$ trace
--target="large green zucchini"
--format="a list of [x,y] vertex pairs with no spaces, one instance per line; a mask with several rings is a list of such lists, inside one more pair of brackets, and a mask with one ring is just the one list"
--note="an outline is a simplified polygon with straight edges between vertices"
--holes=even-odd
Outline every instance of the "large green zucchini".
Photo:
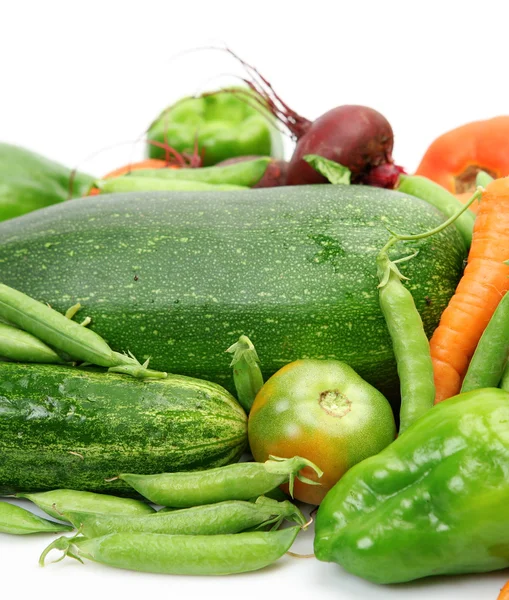
[[[396,365],[384,319],[379,308],[375,256],[389,238],[387,225],[397,231],[416,233],[437,226],[445,217],[426,202],[398,192],[360,186],[320,185],[226,192],[120,194],[74,200],[0,225],[0,280],[62,311],[78,301],[83,304],[82,315],[92,317],[92,327],[118,351],[130,350],[141,360],[151,356],[151,367],[217,381],[231,389],[229,358],[225,351],[242,333],[248,335],[255,344],[266,376],[288,362],[303,357],[343,359],[369,381],[386,392],[397,382]],[[466,248],[455,226],[431,238],[396,247],[394,257],[420,251],[416,257],[402,266],[428,333],[433,330],[460,277]]]
[[125,376],[51,365],[30,365],[0,362],[0,494],[67,488],[102,492],[125,493],[133,490],[120,481],[108,482],[104,480],[123,472],[152,473],[212,468],[236,461],[246,447],[247,440],[246,415],[231,395],[218,385],[185,377],[171,376],[164,380],[139,381]]

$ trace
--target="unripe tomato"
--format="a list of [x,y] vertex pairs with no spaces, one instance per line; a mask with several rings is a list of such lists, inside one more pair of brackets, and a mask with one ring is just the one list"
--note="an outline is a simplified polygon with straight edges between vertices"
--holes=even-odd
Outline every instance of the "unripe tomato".
[[319,481],[322,485],[314,486],[295,480],[294,495],[296,499],[313,504],[319,504],[327,492],[349,468],[366,458],[379,452],[394,440],[396,432],[394,417],[389,403],[379,391],[365,381],[349,366],[339,361],[303,359],[288,364],[272,376],[262,387],[256,397],[250,413],[248,424],[249,443],[255,460],[263,462],[271,455],[288,458],[298,455],[310,460],[325,472],[320,480],[308,469],[301,471],[304,476]]

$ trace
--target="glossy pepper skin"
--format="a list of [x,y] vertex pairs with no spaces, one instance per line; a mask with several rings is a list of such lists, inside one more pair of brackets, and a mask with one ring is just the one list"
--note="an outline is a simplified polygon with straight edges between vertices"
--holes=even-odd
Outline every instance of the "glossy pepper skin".
[[[151,125],[147,133],[148,140],[168,145],[178,151],[192,153],[196,142],[200,153],[203,157],[203,166],[210,166],[229,158],[246,155],[282,157],[283,151],[281,134],[272,123],[269,114],[263,114],[263,109],[257,105],[256,101],[249,98],[250,91],[240,89],[239,92],[223,91],[208,93],[196,98],[188,97],[165,109]],[[164,148],[148,143],[148,155],[152,158],[165,158]]]
[[485,572],[509,567],[509,393],[496,388],[486,388],[459,395],[437,405],[412,425],[394,442],[380,453],[354,466],[326,496],[319,509],[316,520],[315,553],[319,560],[336,562],[349,572],[376,583],[392,583],[405,582],[432,575]]
[[66,167],[24,148],[0,142],[0,221],[16,217],[49,205],[85,195],[92,186],[94,178],[78,171],[71,180],[72,171]]

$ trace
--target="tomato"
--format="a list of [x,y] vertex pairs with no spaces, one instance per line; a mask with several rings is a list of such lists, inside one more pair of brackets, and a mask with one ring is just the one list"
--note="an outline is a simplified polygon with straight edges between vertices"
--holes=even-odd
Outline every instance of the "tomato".
[[[249,416],[248,429],[250,447],[255,460],[263,462],[271,455],[288,458],[298,455],[308,459],[321,468],[324,473],[320,480],[321,485],[315,486],[295,481],[294,495],[296,499],[313,504],[319,504],[325,495],[349,468],[366,458],[379,452],[395,439],[396,429],[393,413],[389,403],[381,393],[365,381],[349,366],[336,360],[320,360],[304,359],[290,363],[269,378],[257,394]],[[301,474],[317,481],[316,475],[305,468]]]

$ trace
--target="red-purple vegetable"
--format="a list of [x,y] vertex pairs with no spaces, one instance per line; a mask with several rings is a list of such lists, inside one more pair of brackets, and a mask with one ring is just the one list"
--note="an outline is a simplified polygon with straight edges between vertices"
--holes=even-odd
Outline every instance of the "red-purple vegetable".
[[345,105],[334,108],[312,122],[295,112],[280,98],[271,85],[255,68],[227,49],[243,66],[250,77],[244,80],[247,85],[258,94],[254,97],[244,92],[247,102],[260,104],[260,110],[268,108],[277,120],[286,128],[297,143],[294,153],[289,163],[286,184],[291,185],[317,183],[324,183],[328,181],[303,160],[303,156],[309,154],[319,155],[339,163],[349,169],[352,173],[351,182],[389,188],[395,187],[399,175],[404,169],[395,165],[392,157],[393,143],[393,131],[387,119],[377,111],[369,107],[354,105]]

